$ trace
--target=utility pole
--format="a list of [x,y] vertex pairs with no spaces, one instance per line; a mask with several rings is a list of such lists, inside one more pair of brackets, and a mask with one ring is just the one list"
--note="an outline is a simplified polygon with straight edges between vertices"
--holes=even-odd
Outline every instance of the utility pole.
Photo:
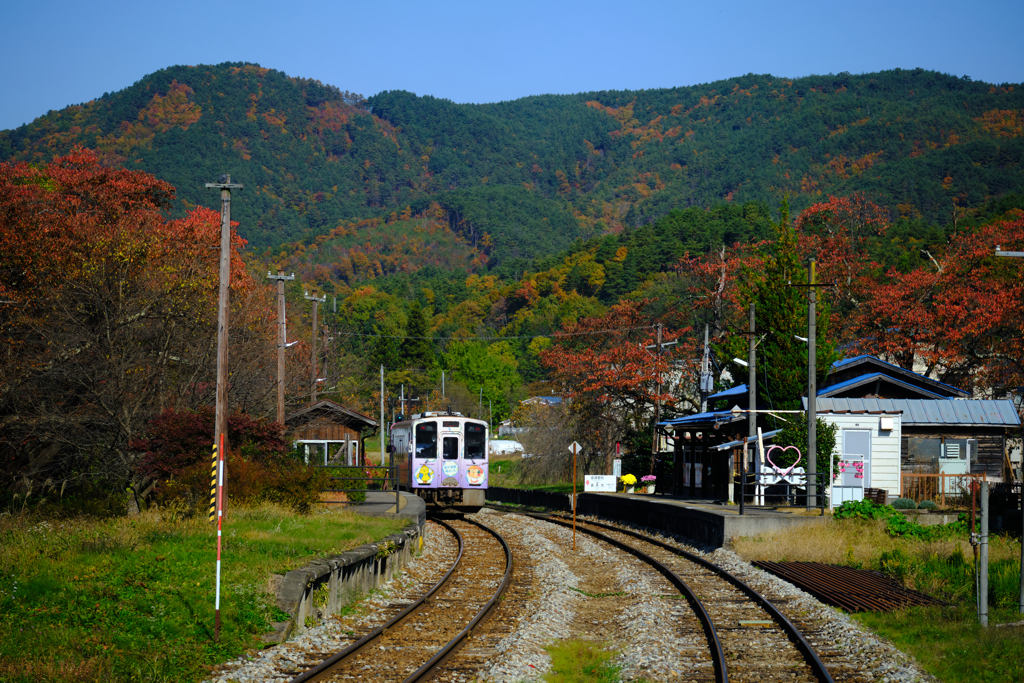
[[[748,355],[748,419],[748,438],[744,448],[743,463],[741,467],[740,508],[740,515],[744,514],[744,507],[746,476],[747,449],[755,443],[756,431],[756,372],[755,368],[756,344],[755,304],[751,302],[749,308]],[[759,459],[755,457],[754,462],[755,481],[759,481],[760,474]]]
[[285,276],[282,269],[278,269],[276,276],[269,272],[266,278],[277,281],[278,307],[278,334],[277,401],[277,422],[283,426],[285,421],[285,350],[287,346],[285,288],[285,280],[295,280],[294,272],[291,276]]
[[226,478],[227,420],[228,340],[229,326],[228,312],[230,279],[230,211],[231,189],[242,188],[242,184],[231,184],[230,175],[222,175],[218,183],[207,183],[206,188],[219,188],[221,192],[221,227],[219,277],[217,377],[214,446],[215,465],[218,469],[216,505],[217,509],[217,531],[214,642],[219,642],[221,621],[220,616],[221,536],[224,511],[226,504]]
[[[661,372],[659,367],[656,389],[656,396],[655,415],[652,427],[652,449],[650,469],[649,474],[653,474],[655,469],[656,459],[659,451],[658,426],[660,419]],[[659,322],[656,326],[657,331],[656,336],[657,353],[656,354],[656,364],[660,359],[662,347],[662,333],[663,325]]]
[[318,305],[326,301],[326,296],[319,298],[315,294],[311,296],[307,293],[304,293],[305,298],[313,302],[312,328],[311,359],[311,404],[316,403],[317,385],[317,376],[318,372],[317,363],[318,314]]
[[[244,185],[231,183],[230,174],[221,176],[218,183],[206,183],[206,188],[216,188],[221,190],[221,228],[219,273],[217,371],[214,444],[220,447],[220,459],[222,463],[226,460],[226,450],[230,448],[227,436],[227,395],[228,371],[229,307],[230,270],[230,206],[232,189],[242,189]],[[227,496],[222,495],[224,503],[218,503],[218,517],[222,516]],[[221,478],[226,486],[226,473]]]
[[806,506],[809,511],[816,507],[816,492],[819,484],[816,474],[816,321],[816,260],[812,257],[809,261],[808,340],[808,394],[807,427],[808,438],[806,471],[807,475],[807,499]]
[[704,345],[701,366],[701,370],[699,382],[699,388],[701,400],[700,412],[704,414],[707,410],[707,400],[713,388],[713,377],[710,371],[709,327],[705,324],[704,337]]
[[[385,439],[386,435],[385,416],[385,407],[384,394],[385,390],[384,371],[384,366],[380,365],[380,425],[379,429],[380,439],[380,463],[383,468],[385,465]],[[390,478],[391,473],[387,474]]]
[[[1021,569],[1020,584],[1019,607],[1019,613],[1024,614],[1024,542],[1021,543]],[[1000,245],[995,246],[995,256],[999,257],[1024,258],[1024,252],[1016,251],[1002,251]],[[1022,529],[1024,529],[1024,476],[1019,484],[1019,498],[1022,517]],[[1022,454],[1022,470],[1024,470],[1024,454]],[[1022,436],[1022,448],[1024,448],[1024,436]],[[1009,473],[1012,482],[1012,469]]]

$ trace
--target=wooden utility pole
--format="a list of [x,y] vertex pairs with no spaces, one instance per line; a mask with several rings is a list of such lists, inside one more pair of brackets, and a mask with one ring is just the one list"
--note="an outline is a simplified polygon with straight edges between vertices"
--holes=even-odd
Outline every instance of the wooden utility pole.
[[285,276],[280,268],[275,276],[268,271],[267,279],[277,280],[278,300],[278,341],[277,396],[277,422],[283,426],[285,421],[285,351],[287,344],[285,298],[285,280],[295,280],[294,272],[291,276]]
[[318,304],[326,301],[326,296],[319,298],[315,294],[311,296],[305,292],[305,298],[313,302],[311,357],[311,404],[316,403],[318,373],[317,358],[318,320]]
[[[220,447],[220,461],[226,463],[226,452],[230,447],[227,435],[227,399],[228,365],[230,263],[230,206],[232,189],[242,189],[243,185],[231,183],[230,174],[221,176],[218,183],[206,183],[206,188],[217,188],[221,190],[221,227],[219,277],[218,322],[217,372],[214,445]],[[222,490],[218,507],[219,516],[223,514],[227,498]],[[224,472],[221,477],[222,487],[226,486],[227,476]]]

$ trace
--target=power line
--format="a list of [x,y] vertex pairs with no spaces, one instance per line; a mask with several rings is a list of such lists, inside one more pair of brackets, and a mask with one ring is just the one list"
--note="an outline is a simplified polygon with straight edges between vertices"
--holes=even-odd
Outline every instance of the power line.
[[516,339],[526,339],[562,337],[587,336],[645,329],[654,329],[658,325],[646,325],[644,326],[629,327],[571,333],[559,332],[545,334],[504,336],[446,337],[412,336],[400,335],[389,335],[358,333],[340,332],[336,334],[352,337],[399,339],[412,339],[438,341],[456,340],[477,341],[496,341]]

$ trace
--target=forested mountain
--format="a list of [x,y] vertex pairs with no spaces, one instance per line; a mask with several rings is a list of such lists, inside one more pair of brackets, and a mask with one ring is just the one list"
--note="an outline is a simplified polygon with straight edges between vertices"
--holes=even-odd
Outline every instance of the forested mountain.
[[[246,186],[231,208],[250,247],[264,252],[313,263],[308,247],[330,241],[338,258],[356,258],[354,233],[374,225],[374,241],[389,229],[412,230],[409,223],[393,220],[403,215],[433,221],[418,241],[391,236],[392,272],[418,269],[426,249],[441,250],[433,265],[452,261],[480,271],[563,251],[579,240],[639,227],[680,208],[755,201],[774,207],[785,194],[796,211],[832,195],[861,192],[899,217],[946,223],[956,210],[968,211],[1009,192],[1024,192],[1024,89],[1010,85],[996,86],[922,70],[785,78],[756,74],[692,87],[543,96],[486,105],[465,105],[405,92],[384,92],[369,98],[251,64],[225,64],[214,66],[176,66],[155,73],[124,90],[47,115],[21,128],[0,132],[0,159],[42,163],[78,144],[98,150],[105,163],[149,171],[178,188],[176,214],[196,205],[214,205],[217,197],[203,186],[226,172]],[[387,273],[387,262],[365,270],[366,278]],[[352,235],[338,242],[339,227]],[[346,280],[343,266],[332,279]]]

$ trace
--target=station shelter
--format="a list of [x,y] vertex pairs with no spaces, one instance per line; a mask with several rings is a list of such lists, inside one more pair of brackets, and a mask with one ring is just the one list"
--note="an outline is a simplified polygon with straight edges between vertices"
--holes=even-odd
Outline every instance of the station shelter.
[[321,400],[313,404],[295,411],[286,416],[286,436],[304,455],[305,463],[310,464],[360,466],[369,464],[365,448],[365,438],[374,434],[379,427],[378,421],[330,400]]

